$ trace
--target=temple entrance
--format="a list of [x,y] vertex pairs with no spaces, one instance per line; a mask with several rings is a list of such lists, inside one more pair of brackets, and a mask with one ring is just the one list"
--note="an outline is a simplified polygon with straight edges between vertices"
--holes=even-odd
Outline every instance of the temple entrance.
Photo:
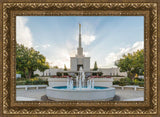
[[77,65],[77,71],[81,70],[80,69],[81,66],[83,70],[83,65]]

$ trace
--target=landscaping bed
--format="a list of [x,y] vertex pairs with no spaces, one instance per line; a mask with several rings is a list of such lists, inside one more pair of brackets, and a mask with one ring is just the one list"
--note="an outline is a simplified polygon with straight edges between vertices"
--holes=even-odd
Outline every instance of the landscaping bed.
[[144,87],[144,79],[137,78],[133,79],[127,77],[125,78],[121,78],[123,79],[113,81],[113,85],[125,86],[128,85],[138,85],[140,87]]
[[48,81],[40,79],[41,78],[35,78],[37,77],[28,79],[24,78],[20,78],[16,79],[16,85],[48,85]]

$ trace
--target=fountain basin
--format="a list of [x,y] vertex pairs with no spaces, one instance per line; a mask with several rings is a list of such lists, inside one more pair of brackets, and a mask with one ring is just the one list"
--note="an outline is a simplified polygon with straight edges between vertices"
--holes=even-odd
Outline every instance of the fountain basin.
[[48,98],[49,99],[57,101],[70,101],[74,100],[85,101],[85,100],[92,101],[103,101],[101,100],[107,101],[112,100],[115,95],[115,88],[109,87],[99,87],[97,86],[92,89],[86,88],[81,88],[81,89],[73,87],[75,88],[71,89],[67,89],[67,87],[65,86],[62,86],[58,87],[47,87],[46,93]]

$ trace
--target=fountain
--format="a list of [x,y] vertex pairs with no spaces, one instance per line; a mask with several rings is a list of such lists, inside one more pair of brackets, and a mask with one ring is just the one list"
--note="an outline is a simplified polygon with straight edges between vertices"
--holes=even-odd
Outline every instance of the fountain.
[[85,77],[85,73],[82,68],[83,67],[80,67],[79,74],[75,79],[75,85],[74,87],[73,78],[68,77],[67,80],[66,86],[65,86],[47,87],[47,95],[49,99],[57,101],[63,101],[80,100],[112,100],[115,95],[115,88],[109,87],[94,86],[94,80],[90,79],[86,79]]
[[79,78],[77,75],[76,78],[76,87],[73,87],[73,80],[72,79],[68,77],[67,80],[67,89],[74,89],[72,88],[77,89],[87,89],[85,88],[90,89],[92,89],[90,88],[94,89],[94,80],[89,79],[91,80],[87,80],[87,86],[85,86],[85,74],[81,66],[79,73]]

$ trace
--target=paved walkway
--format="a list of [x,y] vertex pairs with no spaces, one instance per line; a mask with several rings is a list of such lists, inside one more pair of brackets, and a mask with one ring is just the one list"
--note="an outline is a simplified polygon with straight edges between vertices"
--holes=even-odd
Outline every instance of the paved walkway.
[[[117,94],[120,98],[120,101],[125,101],[126,99],[126,102],[129,98],[129,101],[136,101],[134,100],[138,101],[142,101],[143,97],[144,97],[144,92],[143,90],[139,91],[135,91],[131,89],[127,89],[123,90],[119,89],[116,89],[116,96]],[[46,89],[40,89],[36,90],[34,89],[30,90],[32,89],[26,91],[23,89],[18,89],[16,90],[17,102],[19,99],[18,97],[22,97],[20,99],[26,101],[24,100],[28,101],[30,101],[30,100],[26,100],[27,97],[28,98],[29,98],[39,101],[41,100],[41,96],[47,95],[46,94]],[[141,100],[139,100],[140,98]],[[23,98],[24,96],[24,99]]]
[[[37,100],[38,101],[42,100],[41,99],[41,96],[46,95],[46,89],[37,89],[39,90],[33,89],[27,90],[27,91],[23,89],[16,89],[16,97],[22,97],[21,98],[21,100],[23,96],[25,101],[25,98],[32,98]],[[18,99],[19,98],[17,98],[17,99]]]
[[123,90],[119,89],[116,89],[116,96],[117,94],[120,98],[120,101],[124,101],[130,99],[130,102],[132,98],[134,102],[136,98],[137,100],[138,101],[143,101],[138,99],[144,97],[144,90],[135,91],[132,89],[127,89]]

